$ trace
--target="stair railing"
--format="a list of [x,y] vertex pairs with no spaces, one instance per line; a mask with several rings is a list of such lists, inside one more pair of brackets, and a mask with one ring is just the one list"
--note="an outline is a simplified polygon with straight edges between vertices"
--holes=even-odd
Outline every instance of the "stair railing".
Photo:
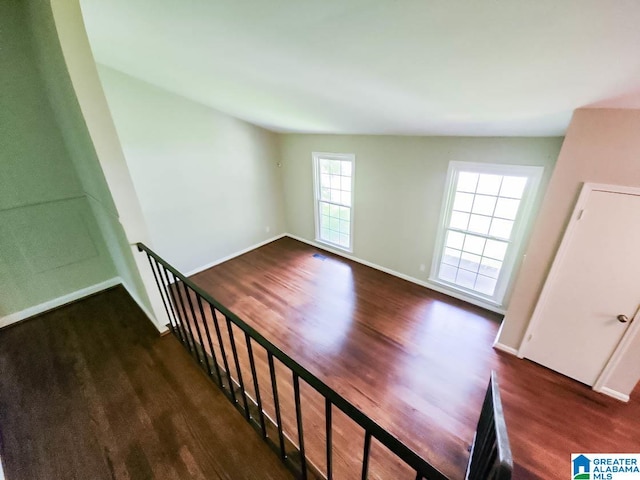
[[[332,411],[337,408],[363,429],[364,433],[361,473],[362,480],[368,479],[371,442],[374,438],[416,473],[415,480],[451,480],[441,472],[335,391],[286,354],[262,335],[142,243],[137,243],[138,250],[146,254],[170,322],[170,330],[210,378],[278,454],[287,467],[301,480],[310,478],[333,480]],[[507,462],[511,457],[497,386],[493,373],[479,425],[485,430],[477,432],[467,471],[467,479],[483,479],[509,480],[511,469]],[[323,471],[307,460],[300,396],[300,379],[305,382],[324,398],[325,409],[326,465]],[[276,361],[290,370],[293,386],[297,431],[297,445],[284,433],[276,370]],[[270,381],[276,419],[271,419],[264,411],[254,352],[254,344],[264,349],[267,356]],[[232,325],[241,330],[249,361],[254,396],[247,391],[239,360],[237,342]],[[501,476],[484,476],[486,465],[493,464],[496,451],[500,460],[498,471]],[[236,373],[234,378],[229,367],[230,361],[220,323],[225,327]],[[485,407],[493,410],[493,418],[485,416]],[[497,433],[485,433],[494,431],[497,420]],[[212,339],[217,339],[217,350]],[[508,455],[503,454],[506,447]]]

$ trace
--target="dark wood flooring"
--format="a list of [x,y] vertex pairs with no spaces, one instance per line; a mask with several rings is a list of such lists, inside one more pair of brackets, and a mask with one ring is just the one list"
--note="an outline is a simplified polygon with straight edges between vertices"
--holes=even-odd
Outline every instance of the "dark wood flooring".
[[[287,238],[285,238],[194,276],[193,280],[290,355],[451,478],[463,478],[468,452],[490,371],[497,369],[515,461],[514,479],[561,479],[569,469],[571,452],[631,452],[640,450],[640,390],[636,389],[628,405],[595,393],[585,386],[532,363],[494,351],[491,346],[502,318],[492,313]],[[305,432],[315,432],[306,446],[312,461],[322,469],[324,448],[322,402],[313,391],[302,389]],[[339,478],[354,478],[362,448],[362,432],[335,417],[338,424],[337,468],[341,470]],[[414,478],[401,467],[390,464],[383,453],[372,460],[371,478]],[[295,433],[295,415],[284,394],[284,429]],[[260,383],[268,385],[268,371],[258,358]],[[281,371],[278,378],[285,378],[282,390],[287,390],[287,372]],[[248,367],[241,357],[242,370]],[[265,409],[269,413],[268,394]]]
[[160,337],[125,291],[118,287],[0,331],[0,451],[7,480],[194,479],[285,479],[292,478],[274,454],[223,395],[209,380],[172,336]]

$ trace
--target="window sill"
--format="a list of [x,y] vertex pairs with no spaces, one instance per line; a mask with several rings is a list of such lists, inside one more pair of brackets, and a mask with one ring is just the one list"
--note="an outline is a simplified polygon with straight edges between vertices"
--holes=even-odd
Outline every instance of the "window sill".
[[445,282],[433,277],[429,277],[428,282],[446,294],[498,313],[505,314],[505,308],[503,304],[485,296],[459,287],[455,285]]
[[353,248],[346,248],[342,246],[332,243],[316,237],[314,241],[324,246],[347,253],[352,254],[353,252]]

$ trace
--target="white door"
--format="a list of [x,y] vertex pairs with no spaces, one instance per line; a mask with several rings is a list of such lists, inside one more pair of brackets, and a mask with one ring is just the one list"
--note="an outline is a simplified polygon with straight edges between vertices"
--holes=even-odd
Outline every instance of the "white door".
[[586,185],[584,189],[557,255],[526,334],[520,353],[525,357],[588,385],[593,385],[608,362],[638,310],[640,301],[640,194],[637,190],[620,187],[623,193],[610,191],[605,187]]

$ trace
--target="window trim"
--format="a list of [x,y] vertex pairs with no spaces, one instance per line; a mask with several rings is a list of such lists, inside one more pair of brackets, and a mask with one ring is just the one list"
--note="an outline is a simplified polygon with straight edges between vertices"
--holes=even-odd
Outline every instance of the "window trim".
[[[354,235],[354,221],[355,175],[355,154],[347,153],[312,152],[312,157],[314,193],[314,206],[315,240],[317,242],[348,253],[353,253]],[[320,219],[319,205],[321,200],[320,195],[320,190],[319,161],[321,158],[330,160],[351,161],[351,205],[347,207],[350,208],[350,220],[349,247],[347,248],[341,245],[325,240],[321,238]],[[328,204],[334,202],[324,202]]]
[[[512,286],[517,259],[521,257],[524,245],[525,234],[530,229],[531,217],[538,192],[538,188],[544,172],[544,166],[536,166],[455,161],[451,161],[448,168],[431,268],[429,277],[429,281],[448,290],[470,296],[501,308],[505,307],[505,299]],[[456,191],[458,175],[461,171],[483,174],[491,174],[507,176],[526,176],[528,180],[522,196],[518,214],[515,220],[501,270],[497,280],[494,294],[490,296],[462,286],[440,279],[438,275],[444,249],[444,242],[449,223]]]

